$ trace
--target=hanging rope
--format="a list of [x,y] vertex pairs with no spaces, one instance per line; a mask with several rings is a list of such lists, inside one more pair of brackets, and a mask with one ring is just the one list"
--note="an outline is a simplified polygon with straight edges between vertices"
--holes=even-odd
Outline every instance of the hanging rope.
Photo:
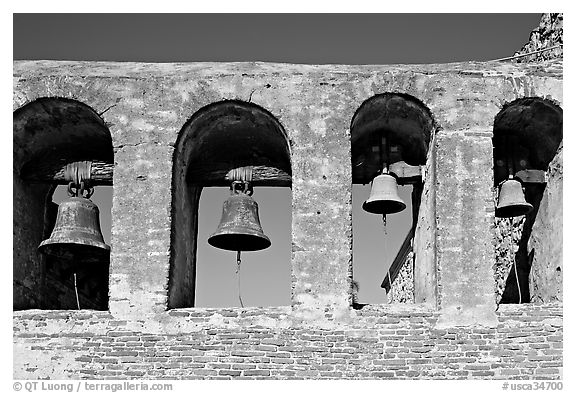
[[[387,227],[386,214],[382,214],[382,219],[384,236],[382,240],[382,250],[384,251],[384,255],[385,255],[386,249]],[[390,264],[387,270],[388,270],[388,274],[390,289],[390,297],[388,300],[390,304],[391,301],[394,297],[394,293],[392,285],[392,277],[390,269],[391,265],[392,264]]]
[[513,237],[513,222],[514,218],[510,217],[508,221],[509,223],[509,231],[510,235],[509,240],[511,257],[513,258],[513,265],[516,281],[519,298],[518,304],[522,304],[522,297],[517,268],[516,258],[514,250]]
[[[382,171],[382,174],[387,174],[389,173],[390,151],[390,145],[387,140],[385,136],[382,136],[382,144],[385,145],[386,151],[386,156]],[[384,234],[385,238],[387,235],[387,229],[386,214],[383,214],[382,217],[383,226]]]
[[[233,181],[232,188],[236,182],[241,182],[245,186],[243,191],[249,195],[252,195],[252,188],[251,184],[253,177],[253,166],[245,166],[232,169],[228,174],[228,178]],[[241,251],[237,251],[237,270],[236,268],[237,281],[238,297],[241,307],[244,307],[241,295],[241,277],[240,273],[241,259]]]
[[548,51],[562,47],[563,47],[563,43],[558,45],[554,46],[534,51],[522,54],[506,57],[487,61],[490,62],[495,62],[499,61],[512,60],[532,55]]
[[[382,144],[382,148],[380,150],[381,158],[381,162],[384,161],[384,166],[383,164],[382,174],[388,174],[389,170],[390,153],[390,149],[389,144],[385,136],[383,135],[381,140]],[[382,214],[382,220],[384,236],[382,240],[382,248],[386,253],[387,224],[387,218],[386,214]],[[392,285],[392,277],[390,269],[391,263],[388,268],[388,272],[389,282],[390,287],[391,299],[395,298],[394,297],[394,293]],[[385,147],[386,149],[386,156],[385,160],[382,159],[382,154]]]
[[382,217],[383,229],[384,235],[386,238],[387,234],[387,218],[386,214],[383,214]]
[[241,307],[244,307],[241,295],[240,287],[241,289],[240,282],[240,276],[241,256],[241,251],[237,251],[237,268],[236,273],[237,277],[237,281],[238,297]]
[[77,287],[77,278],[76,273],[73,274],[74,280],[74,286],[76,298],[77,306],[78,310],[82,309],[80,308],[79,297]]

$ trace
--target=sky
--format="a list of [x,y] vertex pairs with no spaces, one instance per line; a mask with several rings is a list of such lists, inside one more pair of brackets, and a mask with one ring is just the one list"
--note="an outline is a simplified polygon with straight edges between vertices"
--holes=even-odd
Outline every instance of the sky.
[[259,61],[322,64],[326,63],[363,64],[428,63],[494,59],[511,55],[528,41],[530,31],[538,25],[541,14],[14,14],[14,59],[95,60],[161,62],[217,61]]
[[[166,62],[223,61],[257,61],[316,64],[378,64],[441,63],[463,61],[485,61],[511,56],[528,41],[530,33],[539,23],[540,13],[528,14],[15,14],[13,18],[13,60],[60,60]],[[273,242],[269,250],[243,253],[240,292],[245,306],[290,305],[290,188],[255,188],[254,197],[260,206],[260,217],[263,229]],[[388,267],[410,227],[410,187],[400,187],[400,196],[409,206],[405,211],[389,218],[384,230],[381,217],[365,213],[360,206],[369,194],[370,186],[355,186],[353,190],[353,260],[354,278],[360,283],[359,302],[364,303],[386,303],[385,292],[380,286]],[[199,220],[197,282],[197,307],[239,306],[235,256],[233,252],[218,250],[206,244],[207,237],[215,231],[220,219],[222,204],[229,192],[224,188],[208,188],[201,195]],[[110,242],[111,187],[98,187],[92,199],[99,205],[105,241]],[[58,191],[54,198],[59,201],[64,195]]]

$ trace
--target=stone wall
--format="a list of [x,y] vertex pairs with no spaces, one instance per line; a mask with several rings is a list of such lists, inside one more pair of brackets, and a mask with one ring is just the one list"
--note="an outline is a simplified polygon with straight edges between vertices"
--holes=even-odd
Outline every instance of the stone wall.
[[[140,63],[14,62],[14,111],[43,97],[62,97],[83,103],[100,114],[111,136],[114,154],[112,229],[108,311],[44,311],[15,284],[14,320],[14,377],[19,378],[230,378],[540,378],[562,378],[562,303],[500,306],[497,312],[494,297],[494,216],[491,137],[494,118],[505,103],[524,96],[547,97],[562,105],[562,64],[457,63],[444,65],[324,66],[255,63],[142,64]],[[190,307],[168,310],[173,212],[173,160],[177,137],[190,117],[209,104],[231,99],[249,102],[267,110],[283,125],[289,141],[292,167],[292,305],[285,308],[199,309]],[[422,206],[432,206],[421,222],[422,242],[415,246],[415,263],[434,275],[422,281],[426,290],[415,297],[415,305],[366,306],[360,310],[352,309],[352,263],[350,122],[357,108],[370,97],[385,92],[398,92],[418,98],[431,112],[437,127],[428,163],[435,173],[426,181]],[[31,191],[14,169],[14,276],[22,283],[28,277],[42,276],[42,262],[36,258],[49,186]],[[25,119],[14,123],[15,157],[20,157],[42,128],[28,127]],[[40,280],[29,280],[27,290],[42,297]]]
[[390,290],[387,294],[388,299],[388,303],[407,303],[409,304],[414,303],[414,271],[413,273],[414,254],[411,250],[407,255],[396,277],[391,284]]
[[436,306],[439,300],[438,293],[437,259],[436,255],[437,223],[436,198],[436,186],[437,182],[436,173],[436,168],[437,162],[436,153],[437,149],[436,138],[434,138],[429,149],[427,161],[425,168],[425,175],[421,198],[420,208],[418,214],[414,237],[412,254],[414,259],[413,271],[414,283],[413,281],[414,301],[417,303],[423,303]]
[[136,378],[149,379],[397,379],[436,378],[447,379],[554,379],[562,377],[562,304],[530,305],[504,305],[499,308],[497,326],[435,327],[439,314],[421,306],[369,306],[359,311],[351,311],[347,322],[318,327],[288,316],[286,308],[264,309],[187,309],[170,311],[153,321],[128,321],[116,319],[106,312],[20,312],[14,319],[14,329],[17,340],[14,346],[14,378],[19,379],[117,379]]
[[558,46],[563,44],[563,13],[543,13],[539,26],[532,31],[529,38],[529,42],[524,45],[515,55],[519,55],[533,52],[547,48],[560,47],[532,55],[522,57],[517,60],[520,62],[537,62],[559,58],[563,58],[563,46]]
[[561,145],[556,156],[549,166],[547,174],[548,179],[531,234],[528,240],[528,248],[533,254],[529,279],[531,302],[545,303],[563,300],[563,195],[563,145]]
[[[495,218],[496,232],[496,259],[493,269],[494,269],[496,285],[496,302],[499,304],[505,291],[507,280],[514,268],[514,260],[519,248],[519,244],[522,236],[522,231],[525,221],[525,216],[511,218]],[[496,197],[497,193],[495,190],[494,194]],[[497,199],[495,199],[495,204],[497,203]]]

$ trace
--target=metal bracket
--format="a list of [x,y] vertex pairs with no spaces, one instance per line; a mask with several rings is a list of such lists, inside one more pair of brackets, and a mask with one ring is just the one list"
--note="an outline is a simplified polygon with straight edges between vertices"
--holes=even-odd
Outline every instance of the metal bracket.
[[514,176],[521,180],[525,184],[547,184],[549,175],[547,171],[531,169],[527,169],[516,172]]

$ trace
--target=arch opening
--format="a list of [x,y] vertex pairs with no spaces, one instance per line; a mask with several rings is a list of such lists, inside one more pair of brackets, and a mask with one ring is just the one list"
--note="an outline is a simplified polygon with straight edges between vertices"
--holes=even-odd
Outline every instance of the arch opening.
[[[198,263],[216,263],[220,261],[209,261],[199,260],[197,255],[204,255],[205,239],[198,239],[199,225],[200,207],[214,202],[216,196],[200,204],[202,190],[206,187],[229,187],[238,169],[250,167],[252,171],[252,184],[255,188],[254,197],[258,199],[258,187],[291,187],[291,175],[290,145],[284,128],[272,114],[257,105],[237,100],[228,100],[210,104],[197,111],[183,127],[177,139],[174,156],[173,179],[172,234],[168,299],[168,308],[192,307],[197,306],[196,291],[207,284],[197,285],[198,273],[208,270],[199,268]],[[283,213],[283,225],[290,225],[291,203],[278,210]],[[276,243],[281,243],[284,250],[284,242],[290,242],[290,238],[272,239],[272,252]],[[220,216],[212,219],[212,231],[216,230]],[[252,253],[244,253],[243,259],[250,260]],[[230,260],[235,260],[235,256],[228,252]],[[229,195],[229,191],[221,189],[222,194]],[[201,301],[200,305],[213,303]],[[210,189],[210,194],[217,190]],[[287,260],[284,254],[282,261]]]
[[534,207],[524,216],[506,218],[496,217],[497,239],[495,273],[497,303],[529,303],[534,296],[531,292],[530,276],[534,259],[534,248],[530,246],[533,230],[547,186],[547,174],[549,167],[561,148],[563,136],[563,118],[562,109],[552,100],[536,97],[524,97],[506,104],[495,118],[492,138],[494,162],[494,187],[495,203],[498,204],[499,186],[510,177],[522,182],[523,195],[518,196]]
[[[109,254],[92,266],[87,266],[40,253],[37,248],[40,242],[50,237],[56,219],[58,204],[53,201],[53,196],[58,184],[67,184],[63,174],[65,165],[79,161],[90,161],[94,163],[93,170],[98,167],[105,167],[106,171],[93,178],[92,185],[112,184],[113,154],[111,134],[101,117],[90,106],[75,100],[56,97],[42,97],[15,110],[13,120],[13,159],[14,209],[14,309],[38,308],[43,309],[77,309],[78,304],[75,292],[83,299],[80,308],[103,310],[108,309],[108,272],[110,260]],[[105,216],[110,217],[111,199],[103,206],[99,206],[100,211],[105,211]],[[81,286],[74,286],[72,276],[80,277]]]
[[[353,306],[359,307],[366,303],[398,302],[414,303],[414,257],[413,246],[421,203],[423,184],[421,167],[427,164],[428,152],[436,125],[429,109],[415,97],[402,93],[384,93],[373,96],[362,103],[355,113],[351,123],[353,202]],[[379,174],[387,171],[393,175],[398,186],[398,196],[406,206],[405,211],[380,217],[360,209],[361,202],[371,193],[369,183]],[[381,287],[386,290],[387,295],[382,294]],[[384,281],[376,283],[377,277]]]

